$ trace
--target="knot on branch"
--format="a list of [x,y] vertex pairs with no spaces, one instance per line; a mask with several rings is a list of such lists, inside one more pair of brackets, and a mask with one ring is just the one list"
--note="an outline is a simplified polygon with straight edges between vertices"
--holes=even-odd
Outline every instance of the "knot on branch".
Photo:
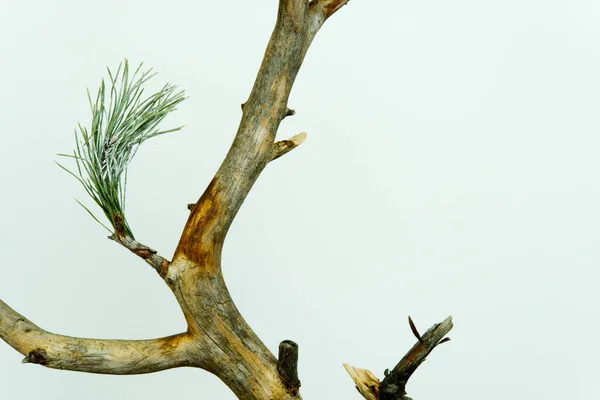
[[298,373],[297,369],[298,363],[298,345],[294,342],[290,340],[283,340],[279,346],[279,354],[277,366],[277,369],[280,376],[285,385],[290,389],[293,395],[297,394],[301,384],[300,380],[298,378]]
[[31,351],[30,351],[28,355],[22,360],[22,363],[31,363],[35,364],[46,365],[47,363],[47,355],[44,349],[35,349]]

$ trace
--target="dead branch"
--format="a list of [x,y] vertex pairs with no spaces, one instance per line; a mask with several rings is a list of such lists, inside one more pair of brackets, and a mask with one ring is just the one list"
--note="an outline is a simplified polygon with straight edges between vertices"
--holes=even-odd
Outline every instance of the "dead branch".
[[35,363],[51,368],[94,373],[120,375],[144,374],[187,365],[191,364],[189,357],[193,345],[192,338],[185,333],[164,338],[148,340],[106,340],[77,338],[53,334],[40,328],[12,309],[7,304],[0,300],[0,338],[16,350],[25,356],[22,363]]
[[[52,368],[108,374],[137,374],[184,366],[198,367],[215,374],[242,400],[300,400],[297,366],[298,358],[297,345],[289,340],[281,343],[278,361],[244,320],[231,298],[222,275],[221,256],[226,234],[247,195],[267,164],[300,145],[307,138],[304,133],[276,143],[275,139],[281,120],[294,113],[287,105],[291,89],[311,42],[325,21],[346,4],[349,0],[280,0],[277,20],[251,93],[242,106],[242,117],[236,136],[226,157],[210,183],[197,202],[188,206],[190,213],[171,263],[138,241],[115,219],[115,233],[111,238],[145,260],[157,270],[177,299],[188,324],[188,332],[165,338],[138,341],[83,339],[53,334],[38,327],[0,301],[0,337],[25,356],[24,362],[40,364]],[[367,387],[359,387],[362,394],[369,393],[377,399],[379,389],[382,399],[396,399],[404,395],[404,386],[412,373],[452,326],[448,319],[427,332],[415,346],[381,383],[369,371],[348,367],[358,386],[368,382]]]
[[384,374],[385,376],[381,382],[371,371],[354,367],[344,364],[346,370],[353,380],[359,393],[367,400],[412,400],[406,394],[406,385],[411,376],[436,346],[449,340],[446,336],[453,326],[451,317],[446,318],[444,321],[431,327],[425,334],[421,336],[411,318],[409,316],[409,324],[412,331],[418,341],[401,360],[392,371],[386,370]]
[[379,387],[380,395],[380,400],[397,400],[404,399],[406,394],[406,385],[411,376],[431,352],[435,347],[449,339],[445,337],[453,326],[451,316],[440,323],[433,326],[420,336],[410,316],[409,321],[412,330],[418,341],[384,379]]

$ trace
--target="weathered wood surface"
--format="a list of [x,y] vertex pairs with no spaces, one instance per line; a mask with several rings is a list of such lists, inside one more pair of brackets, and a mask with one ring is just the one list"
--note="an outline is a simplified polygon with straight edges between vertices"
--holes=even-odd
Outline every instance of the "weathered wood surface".
[[280,122],[287,116],[293,115],[287,104],[291,89],[311,42],[325,21],[346,4],[349,0],[280,0],[277,20],[253,88],[242,108],[243,115],[231,148],[210,184],[197,202],[190,206],[190,214],[171,262],[158,255],[155,251],[116,231],[111,238],[145,260],[159,273],[174,294],[185,316],[188,326],[187,331],[170,337],[148,340],[103,340],[74,338],[51,333],[39,328],[0,300],[0,337],[25,356],[24,362],[35,363],[51,368],[107,374],[138,374],[185,366],[202,368],[216,375],[241,399],[284,400],[301,399],[297,371],[297,348],[290,342],[283,342],[280,363],[248,325],[233,302],[225,284],[221,269],[221,254],[228,229],[253,185],[267,164],[298,146],[307,138],[305,132],[279,142],[274,142]]

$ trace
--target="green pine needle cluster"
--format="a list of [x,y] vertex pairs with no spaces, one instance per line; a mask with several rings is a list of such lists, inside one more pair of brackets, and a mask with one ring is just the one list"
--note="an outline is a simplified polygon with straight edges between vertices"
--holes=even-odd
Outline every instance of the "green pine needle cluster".
[[184,91],[171,84],[166,84],[159,92],[145,98],[143,85],[155,75],[151,69],[142,73],[140,65],[131,75],[127,59],[114,74],[108,68],[108,89],[103,78],[94,103],[88,90],[88,97],[92,113],[92,123],[89,129],[80,124],[75,132],[76,146],[72,154],[58,154],[61,156],[73,158],[76,163],[75,173],[59,163],[58,165],[77,179],[96,203],[100,207],[112,226],[112,230],[100,222],[87,207],[78,201],[94,219],[114,234],[134,237],[125,217],[125,202],[127,175],[127,168],[139,147],[146,140],[159,135],[180,130],[181,127],[162,131],[158,127],[159,123],[185,99]]

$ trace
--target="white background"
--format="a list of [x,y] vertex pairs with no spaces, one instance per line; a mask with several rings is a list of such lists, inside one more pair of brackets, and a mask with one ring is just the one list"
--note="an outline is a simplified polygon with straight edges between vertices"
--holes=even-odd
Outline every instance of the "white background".
[[[452,341],[437,349],[409,382],[408,391],[414,399],[592,399],[600,389],[596,366],[600,352],[599,293],[600,187],[598,183],[600,139],[600,2],[593,0],[424,1],[353,0],[328,22],[312,44],[289,101],[298,114],[282,123],[278,137],[282,139],[307,130],[308,142],[266,168],[232,226],[224,252],[224,274],[233,296],[246,319],[273,352],[284,338],[300,343],[300,374],[304,399],[360,399],[341,363],[368,368],[381,377],[415,343],[406,320],[410,313],[421,331],[451,314],[455,320]],[[107,234],[72,198],[91,204],[76,181],[54,165],[58,153],[72,150],[75,123],[90,124],[85,88],[94,92],[107,66],[115,68],[124,57],[160,71],[153,84],[178,83],[190,97],[164,126],[187,125],[182,132],[155,139],[143,146],[130,168],[128,218],[138,239],[170,259],[188,214],[186,204],[197,200],[225,155],[240,119],[240,105],[248,96],[275,19],[277,1],[3,1],[0,13],[0,66],[1,298],[40,326],[56,333],[99,338],[153,338],[185,330],[184,319],[167,287],[145,263],[106,238]],[[59,371],[19,363],[23,356],[0,342],[0,383],[5,399],[233,399],[233,395],[216,377],[196,369],[178,369],[145,376],[114,377]]]

